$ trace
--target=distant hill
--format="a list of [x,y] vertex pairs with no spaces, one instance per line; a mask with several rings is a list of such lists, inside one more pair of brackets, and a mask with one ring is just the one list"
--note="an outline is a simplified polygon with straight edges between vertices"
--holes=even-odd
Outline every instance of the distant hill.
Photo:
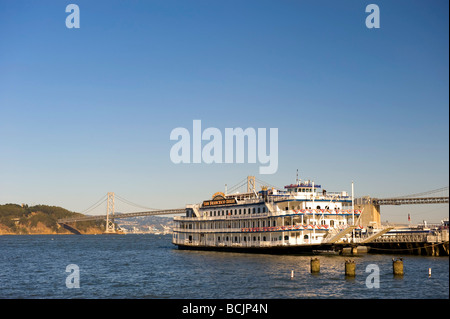
[[[61,218],[72,218],[86,215],[69,211],[61,207],[54,206],[40,205],[33,206],[13,204],[0,205],[0,235],[9,234],[72,234],[70,232],[59,225],[56,221]],[[83,222],[78,222],[73,226],[83,234],[91,234],[102,233],[105,228],[105,221],[87,221]]]

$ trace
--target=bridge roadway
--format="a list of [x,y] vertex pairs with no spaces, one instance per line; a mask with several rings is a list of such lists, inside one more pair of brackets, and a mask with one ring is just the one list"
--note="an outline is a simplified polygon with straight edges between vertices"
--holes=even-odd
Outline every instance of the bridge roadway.
[[[130,213],[117,214],[117,213],[110,217],[111,219],[128,218],[144,216],[162,215],[179,214],[185,214],[185,208],[181,208],[179,209],[172,209],[160,210],[140,212]],[[59,219],[57,222],[61,224],[84,221],[101,220],[106,220],[108,215],[97,215],[95,216],[86,216],[82,217],[74,218]]]
[[372,199],[372,203],[376,205],[394,205],[417,204],[442,204],[449,203],[449,197],[419,197],[415,198],[381,198],[383,199],[374,198]]

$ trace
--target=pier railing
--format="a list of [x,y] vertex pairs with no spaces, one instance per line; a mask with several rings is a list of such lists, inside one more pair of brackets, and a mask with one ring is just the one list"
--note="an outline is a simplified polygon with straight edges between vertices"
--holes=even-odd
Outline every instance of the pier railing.
[[388,233],[378,238],[373,241],[375,243],[386,243],[390,242],[395,243],[395,242],[402,243],[410,242],[408,243],[417,242],[423,242],[434,243],[445,242],[449,241],[449,229],[444,229],[442,230],[431,231],[427,231],[412,233],[391,233],[393,234]]

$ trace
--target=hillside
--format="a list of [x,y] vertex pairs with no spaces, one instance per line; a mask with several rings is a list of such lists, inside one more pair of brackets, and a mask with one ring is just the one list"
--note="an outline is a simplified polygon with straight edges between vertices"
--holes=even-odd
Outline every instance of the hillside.
[[[34,206],[11,204],[0,205],[0,235],[13,234],[70,234],[72,233],[57,224],[57,220],[61,218],[70,218],[84,215],[79,213],[71,212],[63,208],[55,206],[39,205]],[[77,223],[73,226],[83,234],[97,234],[102,233],[105,228],[105,221],[87,221]]]

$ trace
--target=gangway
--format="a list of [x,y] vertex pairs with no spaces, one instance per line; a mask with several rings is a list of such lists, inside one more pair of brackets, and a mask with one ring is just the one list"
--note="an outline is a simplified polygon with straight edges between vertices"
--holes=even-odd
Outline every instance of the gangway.
[[354,230],[357,226],[355,225],[351,225],[346,228],[342,230],[328,240],[326,240],[325,239],[324,244],[330,244],[335,243],[344,236]]
[[376,233],[361,241],[359,242],[362,244],[366,243],[370,243],[371,242],[377,238],[381,237],[383,235],[393,229],[393,227],[387,227]]

